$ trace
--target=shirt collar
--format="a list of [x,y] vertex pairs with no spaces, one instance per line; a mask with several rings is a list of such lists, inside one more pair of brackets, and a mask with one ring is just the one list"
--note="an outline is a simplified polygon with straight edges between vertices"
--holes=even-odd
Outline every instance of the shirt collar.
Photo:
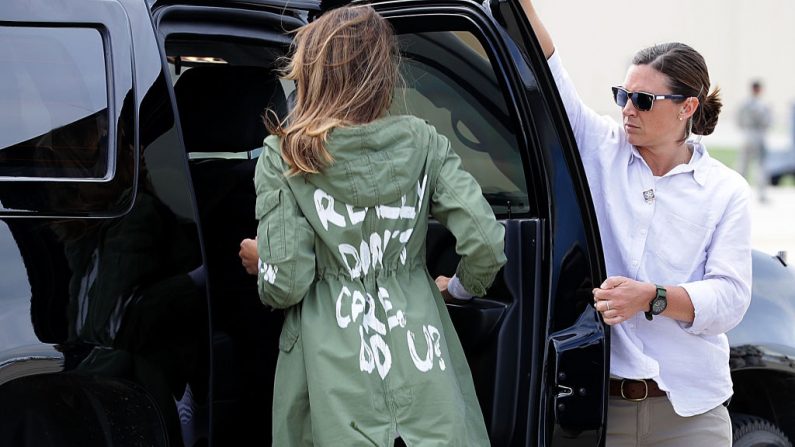
[[[709,161],[710,157],[705,147],[699,142],[689,142],[693,148],[693,153],[690,161],[686,164],[677,166],[662,177],[666,177],[682,173],[692,172],[693,179],[701,186],[705,185],[707,178]],[[631,146],[631,155],[628,161],[628,166],[637,161],[645,164],[645,161],[635,146]]]

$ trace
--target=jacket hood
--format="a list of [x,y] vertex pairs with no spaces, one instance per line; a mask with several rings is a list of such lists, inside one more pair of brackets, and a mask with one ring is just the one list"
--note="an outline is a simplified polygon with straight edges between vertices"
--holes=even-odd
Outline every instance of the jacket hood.
[[393,202],[414,191],[427,159],[430,134],[428,125],[422,120],[409,116],[388,116],[363,125],[336,128],[329,135],[326,146],[335,161],[320,174],[307,176],[306,180],[347,204],[359,207],[366,207]]

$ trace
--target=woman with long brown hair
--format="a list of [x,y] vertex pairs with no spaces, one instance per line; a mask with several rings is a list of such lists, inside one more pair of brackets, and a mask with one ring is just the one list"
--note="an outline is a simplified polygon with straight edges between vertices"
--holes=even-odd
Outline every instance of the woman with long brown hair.
[[257,275],[261,300],[269,306],[286,309],[276,376],[273,412],[273,445],[363,445],[392,446],[398,436],[409,446],[481,446],[489,443],[468,366],[440,292],[425,266],[425,241],[429,213],[454,233],[461,262],[446,294],[461,296],[483,295],[504,262],[503,232],[473,177],[465,172],[446,138],[422,120],[409,116],[387,115],[399,76],[396,39],[389,23],[367,5],[333,10],[296,32],[293,54],[284,76],[296,83],[296,104],[285,122],[273,124],[255,174],[258,226],[257,240],[244,240],[240,247],[244,266]]

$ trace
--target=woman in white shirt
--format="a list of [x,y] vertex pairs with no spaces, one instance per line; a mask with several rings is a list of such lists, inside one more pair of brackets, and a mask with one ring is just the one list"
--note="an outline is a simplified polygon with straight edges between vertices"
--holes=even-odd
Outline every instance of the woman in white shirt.
[[709,135],[717,123],[721,103],[717,89],[710,92],[710,81],[704,58],[692,48],[679,42],[657,45],[637,52],[622,84],[612,88],[615,101],[622,109],[623,123],[596,114],[581,102],[554,48],[553,42],[537,15],[530,0],[521,0],[550,66],[574,132],[592,192],[606,259],[608,278],[594,291],[595,307],[611,327],[611,372],[607,435],[607,446],[730,446],[732,441],[731,423],[725,404],[732,395],[727,332],[740,322],[751,300],[750,189],[742,177],[712,158],[701,143],[687,140],[692,134]]

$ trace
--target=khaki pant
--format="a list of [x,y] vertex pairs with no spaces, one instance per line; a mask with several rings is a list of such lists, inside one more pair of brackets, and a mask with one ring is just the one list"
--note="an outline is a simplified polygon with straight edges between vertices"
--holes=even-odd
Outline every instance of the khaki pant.
[[703,414],[689,417],[683,417],[676,414],[667,397],[652,397],[640,402],[631,402],[618,397],[609,397],[606,447],[683,447],[692,446],[717,447],[732,446],[732,429],[727,407],[720,405]]

